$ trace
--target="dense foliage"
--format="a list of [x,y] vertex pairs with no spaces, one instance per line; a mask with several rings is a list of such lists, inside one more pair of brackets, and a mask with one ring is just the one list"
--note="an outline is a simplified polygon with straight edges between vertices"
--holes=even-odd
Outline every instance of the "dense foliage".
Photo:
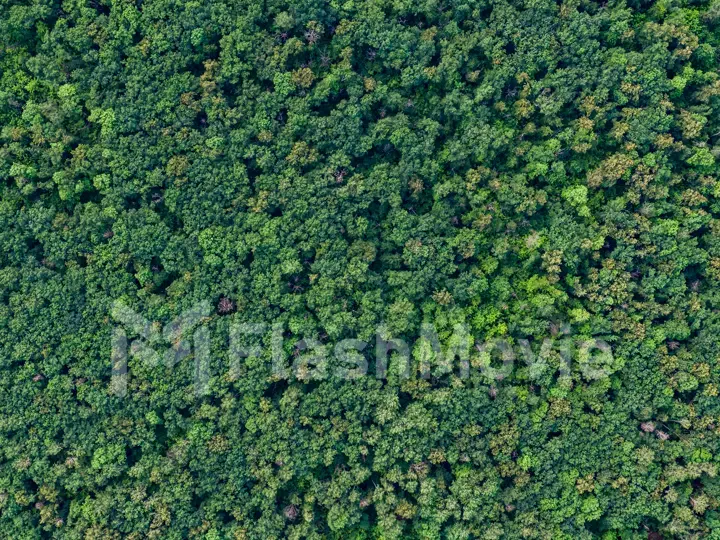
[[[720,537],[720,168],[720,2],[716,0],[425,0],[262,0],[0,0],[0,538],[115,538],[664,538]],[[371,353],[369,375],[353,380],[272,377],[268,351],[229,370],[231,326],[239,322],[282,323],[287,363],[298,351],[289,336],[312,338],[325,347],[347,337],[373,342],[376,327],[413,344],[424,322],[434,324],[445,347],[456,323],[467,324],[478,343],[497,337],[528,344],[535,354],[562,337],[603,339],[614,353],[604,377],[585,377],[581,358],[563,372],[555,348],[541,371],[518,361],[503,379],[472,368],[469,378],[450,375],[375,378]],[[193,362],[188,358],[170,369],[131,357],[127,397],[111,392],[112,305],[118,299],[161,327],[201,301],[210,301],[211,376],[205,396],[193,393]],[[488,360],[473,347],[473,368]]]

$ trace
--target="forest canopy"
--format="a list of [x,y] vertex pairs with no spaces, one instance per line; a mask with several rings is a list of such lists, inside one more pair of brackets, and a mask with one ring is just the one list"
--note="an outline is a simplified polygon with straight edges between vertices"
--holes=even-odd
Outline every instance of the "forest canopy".
[[[720,537],[720,0],[202,0],[0,0],[0,538],[396,539],[640,539]],[[451,352],[468,347],[464,361]],[[384,372],[377,351],[390,360]]]

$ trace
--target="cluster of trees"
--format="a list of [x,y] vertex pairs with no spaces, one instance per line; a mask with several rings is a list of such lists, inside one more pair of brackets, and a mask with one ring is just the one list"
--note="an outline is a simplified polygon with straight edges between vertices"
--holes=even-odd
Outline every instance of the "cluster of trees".
[[[539,538],[690,538],[720,534],[720,166],[720,2],[716,0],[381,0],[231,0],[0,0],[0,536],[7,538]],[[233,372],[227,371],[229,328],[239,321],[282,325],[289,334],[331,346],[346,337],[372,341],[377,328],[414,343],[424,323],[434,324],[445,347],[456,324],[468,325],[478,341],[527,339],[536,353],[545,339],[565,333],[609,343],[616,364],[607,377],[585,378],[581,360],[567,373],[551,360],[544,374],[530,373],[522,361],[497,385],[475,375],[346,380],[274,379],[269,356],[249,357]],[[202,301],[211,301],[211,374],[205,396],[193,393],[193,361],[182,361],[171,370],[130,358],[127,398],[111,392],[112,305],[119,300],[161,327]]]

